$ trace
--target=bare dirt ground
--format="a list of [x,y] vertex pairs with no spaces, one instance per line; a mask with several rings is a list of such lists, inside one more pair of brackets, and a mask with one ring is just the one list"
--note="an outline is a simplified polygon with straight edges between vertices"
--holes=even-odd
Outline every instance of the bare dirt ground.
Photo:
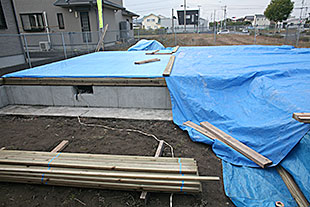
[[[192,33],[190,34],[177,34],[176,37],[177,41],[177,45],[184,46],[209,46],[232,45],[254,45],[254,35],[225,34],[216,35],[216,45],[214,39],[214,34],[200,34]],[[282,45],[287,44],[294,45],[295,43],[289,41],[285,43],[285,38],[271,37],[259,35],[256,40],[256,45]],[[170,34],[166,35],[148,35],[140,36],[140,39],[155,39],[163,43],[166,47],[175,45],[174,35]],[[310,47],[310,41],[299,41],[299,47],[308,48]]]
[[[144,136],[140,134],[108,130],[97,127],[88,127],[80,125],[76,118],[23,117],[13,116],[0,116],[0,147],[4,146],[8,149],[45,151],[51,150],[64,139],[69,140],[69,144],[64,151],[69,152],[96,153],[111,154],[153,156],[156,150],[158,143],[152,138]],[[186,132],[181,130],[171,122],[161,121],[140,121],[105,119],[83,119],[82,122],[101,124],[113,127],[138,129],[156,135],[159,139],[163,139],[173,146],[177,157],[190,157],[194,158],[198,161],[199,171],[200,175],[212,175],[221,177],[221,181],[207,182],[203,183],[203,192],[198,195],[174,195],[173,202],[173,206],[185,207],[224,206],[233,206],[230,200],[225,196],[223,188],[221,162],[213,153],[210,147],[204,144],[196,143],[192,142]],[[125,206],[132,207],[144,206],[144,203],[139,200],[140,192],[133,192],[63,187],[10,183],[0,183],[0,206],[91,206],[114,207],[121,207]],[[147,206],[154,207],[169,206],[169,194],[157,193],[151,193],[149,199]],[[165,146],[163,156],[171,156],[170,149]]]

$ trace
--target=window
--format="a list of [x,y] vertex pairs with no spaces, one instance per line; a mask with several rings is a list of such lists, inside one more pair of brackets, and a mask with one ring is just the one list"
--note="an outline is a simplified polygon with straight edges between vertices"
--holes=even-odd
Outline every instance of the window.
[[59,29],[65,29],[64,22],[63,14],[61,13],[57,13],[57,15],[58,25]]
[[44,31],[44,26],[43,17],[42,13],[33,13],[31,14],[20,14],[21,19],[24,32],[25,31],[31,31],[33,32]]
[[91,33],[88,33],[91,31],[89,17],[89,13],[87,12],[80,12],[81,28],[82,28],[83,36],[83,42],[89,42],[93,41],[91,39]]
[[4,14],[1,3],[0,1],[0,29],[7,29],[7,27]]
[[150,20],[153,22],[155,22],[155,19]]
[[150,22],[150,19],[147,19],[147,22]]

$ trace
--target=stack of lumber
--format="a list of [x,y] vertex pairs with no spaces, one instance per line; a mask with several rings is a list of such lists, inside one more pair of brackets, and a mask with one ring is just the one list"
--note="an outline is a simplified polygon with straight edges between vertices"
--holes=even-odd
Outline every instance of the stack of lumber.
[[293,118],[300,122],[305,123],[310,123],[310,113],[293,113]]
[[5,150],[0,150],[0,181],[5,182],[16,182],[36,184],[58,185],[63,186],[80,187],[106,189],[131,190],[155,192],[193,193],[197,193],[201,192],[201,185],[200,181],[215,181],[220,179],[218,177],[202,176],[198,176],[198,169],[196,161],[191,158],[178,158],[156,157],[109,155],[74,153],[61,153],[28,151]]

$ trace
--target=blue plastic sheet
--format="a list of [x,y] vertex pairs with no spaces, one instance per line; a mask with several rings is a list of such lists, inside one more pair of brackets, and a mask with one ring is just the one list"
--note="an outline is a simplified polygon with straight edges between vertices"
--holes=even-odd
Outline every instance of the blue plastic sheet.
[[[275,165],[283,159],[309,130],[310,126],[298,122],[292,118],[292,112],[305,112],[310,111],[310,49],[299,49],[289,46],[222,46],[220,47],[181,47],[178,51],[176,60],[171,75],[166,80],[171,97],[174,122],[183,129],[188,131],[193,140],[209,144],[213,141],[182,124],[189,120],[197,124],[207,121],[273,161]],[[228,162],[236,165],[258,167],[255,163],[217,140],[213,144],[213,150],[217,156]]]
[[161,43],[155,40],[147,40],[143,39],[141,40],[127,50],[130,51],[140,51],[157,50],[164,50],[165,48]]
[[[270,207],[274,207],[276,201],[281,201],[287,206],[291,207],[298,206],[288,190],[282,179],[275,168],[262,169],[256,168],[234,166],[231,164],[223,161],[223,176],[226,195],[230,197],[234,204],[239,207],[259,206]],[[295,181],[307,199],[310,200],[310,134],[308,133],[296,146],[281,163],[281,166],[285,168],[293,177]]]
[[[170,57],[166,55],[152,55],[152,57],[145,55],[144,51],[131,52],[123,51],[114,51],[110,52],[98,52],[89,54],[41,66],[5,75],[4,77],[17,77],[40,78],[50,77],[73,78],[86,78],[125,77],[152,78],[163,77],[162,74],[168,62]],[[150,58],[159,58],[161,61],[138,65],[134,64],[135,61],[145,60]]]

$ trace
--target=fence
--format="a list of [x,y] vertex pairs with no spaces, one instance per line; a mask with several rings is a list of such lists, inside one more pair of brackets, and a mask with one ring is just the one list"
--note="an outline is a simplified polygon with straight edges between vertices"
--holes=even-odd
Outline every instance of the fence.
[[[271,45],[292,45],[300,47],[310,47],[310,32],[309,28],[299,28],[299,25],[292,25],[282,29],[277,29],[270,27],[261,26],[255,28],[247,26],[227,26],[226,30],[215,27],[187,27],[186,33],[181,27],[167,29],[147,30],[138,29],[134,30],[124,30],[108,31],[104,40],[106,50],[125,50],[140,39],[154,39],[159,41],[167,47],[176,45],[187,46],[202,46],[225,45],[248,45],[252,44]],[[0,34],[0,41],[1,47],[0,54],[0,58],[5,57],[9,54],[23,54],[20,58],[25,57],[26,61],[30,67],[64,59],[79,55],[93,52],[97,45],[101,34],[98,32],[63,32],[61,33],[38,33],[16,34]],[[17,52],[19,47],[21,51]]]
[[[0,53],[0,58],[5,57],[9,54],[14,54],[14,51],[18,52],[18,48],[21,48],[19,53],[23,53],[30,68],[36,62],[44,64],[46,62],[50,62],[92,52],[95,51],[97,45],[101,35],[99,31],[95,32],[73,32],[51,33],[34,33],[12,34],[0,34],[0,42],[2,50]],[[105,36],[104,41],[105,48],[112,50],[126,50],[134,41],[133,30],[116,30],[114,31],[108,31]],[[11,48],[9,52],[4,49],[6,48]]]
[[194,46],[202,46],[225,45],[248,45],[252,44],[271,45],[291,45],[299,47],[310,47],[310,32],[309,28],[299,28],[299,25],[291,25],[281,29],[278,29],[271,26],[257,26],[256,28],[249,26],[228,26],[222,30],[220,26],[208,27],[191,27],[184,30],[184,28],[177,27],[173,29],[160,29],[152,30],[138,29],[134,30],[135,39],[155,39],[167,46],[183,45]]

